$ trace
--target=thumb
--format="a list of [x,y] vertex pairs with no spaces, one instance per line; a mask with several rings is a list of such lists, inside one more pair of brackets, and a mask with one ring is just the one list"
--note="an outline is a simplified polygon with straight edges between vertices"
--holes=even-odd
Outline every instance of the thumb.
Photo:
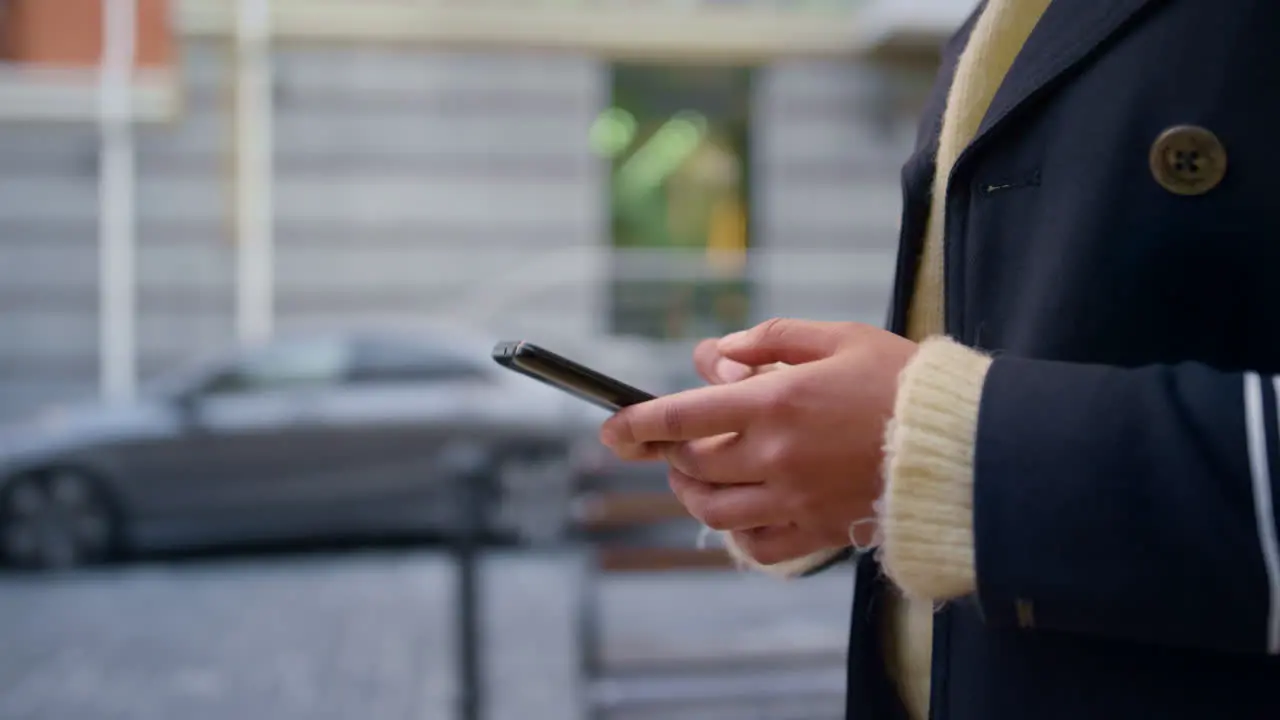
[[742,364],[756,366],[774,363],[801,364],[824,359],[832,355],[839,349],[844,337],[842,330],[843,323],[823,322],[776,318],[760,324],[748,330],[725,336],[718,342],[718,348],[724,357]]

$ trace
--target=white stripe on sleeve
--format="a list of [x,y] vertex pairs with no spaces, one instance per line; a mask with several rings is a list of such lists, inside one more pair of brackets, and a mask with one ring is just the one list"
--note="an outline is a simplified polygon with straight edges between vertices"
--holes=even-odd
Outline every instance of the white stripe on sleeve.
[[[1269,597],[1266,644],[1267,653],[1280,655],[1280,544],[1277,534],[1263,404],[1262,382],[1259,374],[1250,372],[1244,375],[1244,393],[1247,447],[1249,455],[1256,520],[1269,588]],[[1271,379],[1280,399],[1280,377]]]

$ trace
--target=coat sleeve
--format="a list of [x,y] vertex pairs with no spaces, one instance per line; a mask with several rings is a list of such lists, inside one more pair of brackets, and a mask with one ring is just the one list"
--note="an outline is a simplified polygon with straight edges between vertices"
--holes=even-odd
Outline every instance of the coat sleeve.
[[[1002,357],[968,371],[978,404],[968,425],[951,420],[949,432],[968,430],[971,444],[952,451],[953,465],[921,457],[921,447],[935,447],[939,413],[925,413],[942,373],[927,366],[944,355],[982,357],[948,341],[932,341],[915,360],[916,391],[899,393],[909,426],[904,437],[892,438],[884,560],[894,579],[927,595],[959,595],[971,589],[988,624],[1099,635],[1161,644],[1239,652],[1280,653],[1280,547],[1277,542],[1275,495],[1280,489],[1280,425],[1277,421],[1277,378],[1250,372],[1222,372],[1196,363],[1131,369]],[[965,586],[964,551],[972,552],[971,588]],[[950,522],[937,510],[948,503],[954,511]],[[926,541],[894,547],[903,537]],[[934,506],[912,499],[921,494],[931,498]]]

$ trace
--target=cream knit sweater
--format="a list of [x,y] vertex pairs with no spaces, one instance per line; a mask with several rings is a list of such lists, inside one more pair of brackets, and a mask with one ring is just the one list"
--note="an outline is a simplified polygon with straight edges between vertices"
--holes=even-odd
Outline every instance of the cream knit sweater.
[[[894,417],[886,433],[886,489],[880,517],[881,559],[886,573],[902,592],[886,599],[886,662],[912,719],[928,717],[934,604],[972,593],[976,588],[972,523],[973,459],[978,410],[989,358],[945,338],[943,271],[945,197],[949,175],[959,155],[971,141],[1014,60],[1051,0],[989,0],[958,62],[944,113],[924,245],[908,318],[907,336],[922,343],[919,351],[900,377]],[[818,565],[837,550],[760,569],[773,574],[794,575]],[[729,541],[730,549],[744,564],[752,565]]]

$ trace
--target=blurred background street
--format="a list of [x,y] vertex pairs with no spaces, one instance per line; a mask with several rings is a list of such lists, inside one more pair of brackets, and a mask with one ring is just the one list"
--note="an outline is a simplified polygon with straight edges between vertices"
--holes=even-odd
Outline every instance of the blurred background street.
[[695,342],[777,316],[882,322],[896,263],[900,168],[915,142],[918,112],[931,89],[940,45],[973,6],[967,0],[0,0],[0,666],[0,720],[109,720],[260,718],[833,718],[841,715],[842,665],[852,579],[846,566],[796,584],[737,574],[719,547],[697,548],[697,526],[669,496],[661,464],[621,465],[594,438],[603,413],[500,368],[488,356],[495,340],[528,339],[657,394],[698,385],[689,356]]
[[[284,720],[355,718],[412,719],[452,717],[458,688],[455,646],[454,565],[432,552],[376,550],[245,559],[222,558],[104,570],[53,580],[8,577],[0,582],[0,636],[5,638],[4,662],[0,664],[0,718],[29,720],[278,718]],[[840,571],[811,580],[803,594],[759,577],[724,578],[696,571],[687,577],[654,574],[613,581],[605,587],[606,631],[613,661],[693,660],[719,657],[746,658],[783,648],[812,658],[814,680],[839,690],[852,579]],[[573,554],[498,554],[484,561],[487,693],[490,718],[574,718],[583,710],[575,612],[581,565]],[[665,710],[661,717],[744,718],[838,717],[840,696],[820,692],[804,705],[732,704],[717,709]]]

